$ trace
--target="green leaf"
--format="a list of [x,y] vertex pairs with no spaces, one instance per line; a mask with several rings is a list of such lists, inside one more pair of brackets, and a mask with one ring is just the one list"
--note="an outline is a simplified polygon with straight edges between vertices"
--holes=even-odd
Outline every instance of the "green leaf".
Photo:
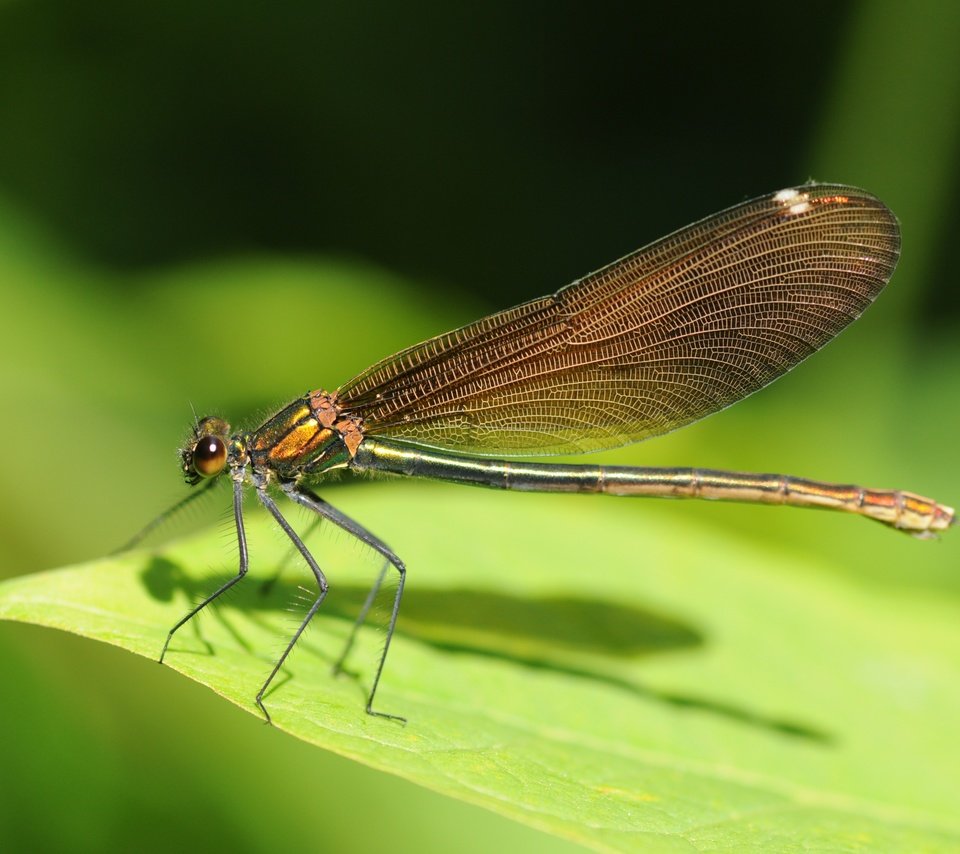
[[[313,744],[549,831],[599,848],[660,850],[958,850],[960,831],[955,812],[960,785],[957,721],[960,710],[960,637],[952,604],[929,596],[860,589],[829,567],[700,525],[684,505],[582,497],[505,495],[450,486],[400,481],[329,490],[338,506],[384,536],[408,560],[408,592],[378,698],[380,709],[408,717],[408,726],[365,715],[362,703],[383,637],[384,614],[374,615],[348,665],[356,674],[335,678],[329,673],[378,564],[344,534],[323,528],[310,542],[331,580],[331,596],[265,700],[278,728]],[[169,627],[231,571],[230,529],[222,527],[170,546],[10,580],[0,586],[0,617],[64,629],[156,659]],[[314,593],[305,568],[291,565],[266,595],[262,583],[290,553],[262,513],[248,512],[253,570],[233,595],[176,634],[165,663],[256,715],[252,699]],[[919,556],[933,545],[908,541],[876,526],[876,542],[905,544]],[[157,718],[171,714],[157,696]],[[825,517],[808,513],[812,532]]]

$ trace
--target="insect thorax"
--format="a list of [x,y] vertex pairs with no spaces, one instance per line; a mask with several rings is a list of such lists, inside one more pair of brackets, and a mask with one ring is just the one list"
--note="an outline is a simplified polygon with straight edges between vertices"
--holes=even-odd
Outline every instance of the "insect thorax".
[[301,474],[317,474],[348,465],[363,437],[360,425],[353,419],[343,416],[333,397],[322,392],[315,392],[293,402],[269,419],[250,435],[247,447],[251,463],[256,468],[269,470],[282,477],[291,477]]

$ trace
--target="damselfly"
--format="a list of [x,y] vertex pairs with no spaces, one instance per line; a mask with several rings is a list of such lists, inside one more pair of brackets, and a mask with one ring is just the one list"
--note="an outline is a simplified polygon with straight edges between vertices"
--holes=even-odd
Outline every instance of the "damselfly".
[[237,573],[170,629],[160,660],[177,630],[246,575],[249,563],[242,507],[243,488],[250,486],[311,568],[318,594],[255,698],[268,721],[264,694],[328,592],[327,578],[302,539],[283,516],[271,493],[277,491],[352,534],[383,557],[383,568],[353,631],[360,625],[390,566],[398,576],[386,638],[367,699],[367,713],[397,719],[372,707],[398,617],[406,573],[404,563],[384,542],[319,497],[312,487],[332,470],[373,471],[512,490],[716,499],[835,509],[858,514],[923,538],[954,524],[954,509],[911,493],[832,484],[786,476],[696,469],[537,464],[508,458],[584,452],[612,448],[664,433],[721,410],[773,381],[832,339],[873,301],[892,275],[899,256],[900,236],[896,218],[879,200],[859,189],[834,185],[806,185],[751,200],[694,223],[549,295],[488,317],[387,358],[333,392],[315,390],[295,400],[254,430],[234,432],[222,418],[201,418],[180,455],[187,483],[211,485],[224,474],[231,479],[240,564]]

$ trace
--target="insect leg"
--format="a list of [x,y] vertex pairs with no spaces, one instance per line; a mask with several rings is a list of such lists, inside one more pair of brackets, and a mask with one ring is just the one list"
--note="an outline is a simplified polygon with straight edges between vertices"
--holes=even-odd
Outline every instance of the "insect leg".
[[243,578],[247,574],[249,563],[249,558],[242,512],[242,493],[243,485],[242,481],[234,481],[234,513],[239,552],[239,566],[237,575],[227,581],[190,611],[169,630],[158,663],[162,663],[173,635],[185,624],[208,605],[219,597]]
[[[273,575],[262,583],[260,591],[261,595],[267,596],[272,592],[274,587],[280,579],[284,572],[290,559],[297,550],[296,546],[291,544],[290,548],[278,564]],[[310,538],[323,520],[321,516],[317,516],[312,521],[306,530],[301,536],[301,540],[305,542]]]
[[328,585],[325,575],[302,540],[286,520],[273,500],[267,493],[265,487],[258,485],[257,494],[259,499],[271,514],[306,561],[317,581],[319,594],[261,687],[256,697],[256,704],[264,715],[267,722],[271,723],[271,718],[263,703],[263,697],[279,670],[326,597],[328,590]]
[[386,544],[363,527],[305,487],[293,483],[281,484],[283,490],[290,499],[312,510],[335,524],[378,552],[397,570],[399,578],[395,595],[383,650],[376,671],[365,709],[368,714],[406,722],[404,717],[374,710],[373,703],[397,621],[404,587],[406,571],[404,563]]

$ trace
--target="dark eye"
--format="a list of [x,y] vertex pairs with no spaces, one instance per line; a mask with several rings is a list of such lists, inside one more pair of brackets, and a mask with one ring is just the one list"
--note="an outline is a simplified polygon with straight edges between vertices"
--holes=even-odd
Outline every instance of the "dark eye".
[[212,477],[218,475],[225,467],[227,456],[227,450],[225,444],[218,436],[204,436],[195,446],[192,457],[193,466],[197,474],[203,477]]

